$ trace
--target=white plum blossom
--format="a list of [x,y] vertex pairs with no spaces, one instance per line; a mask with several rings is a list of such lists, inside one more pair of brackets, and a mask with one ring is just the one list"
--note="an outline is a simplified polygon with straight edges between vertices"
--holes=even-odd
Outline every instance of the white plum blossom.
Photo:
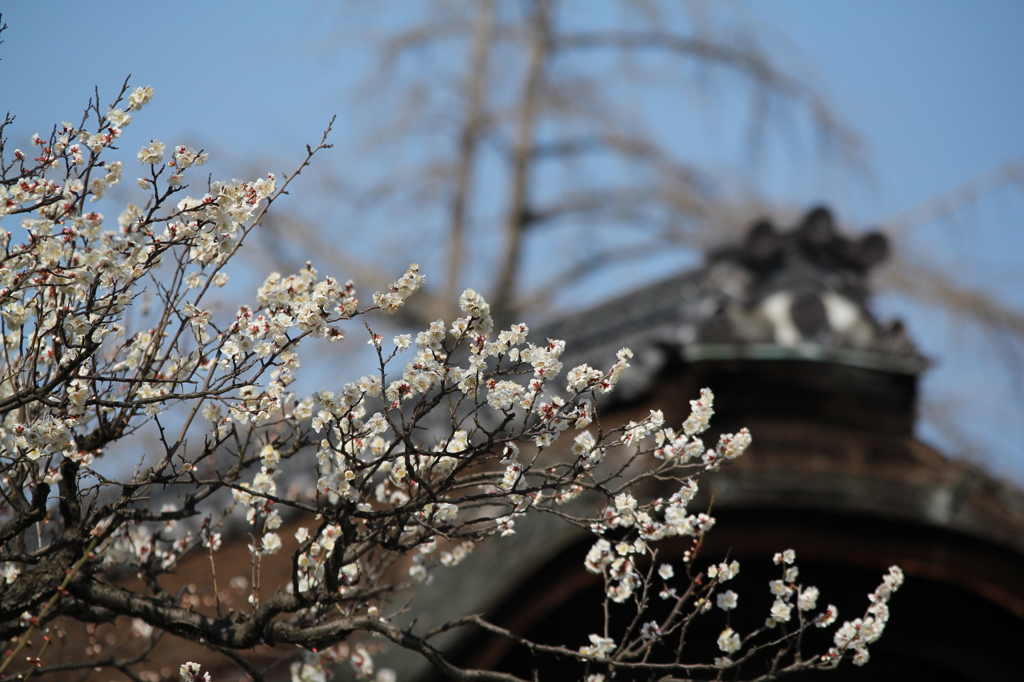
[[411,263],[406,272],[401,278],[391,285],[390,291],[384,293],[378,292],[373,295],[374,304],[378,306],[385,312],[391,313],[401,307],[412,294],[422,287],[425,277],[419,273],[419,266]]
[[643,624],[641,628],[641,636],[644,641],[653,641],[658,639],[663,634],[655,621],[650,621]]
[[199,674],[201,667],[200,663],[188,662],[181,665],[179,669],[179,672],[182,682],[195,682],[199,679],[203,680],[203,682],[210,682],[211,678],[209,672],[205,672],[200,679]]
[[149,145],[140,149],[137,156],[139,161],[144,164],[154,165],[160,163],[163,159],[165,146],[164,143],[158,140],[153,140]]
[[780,599],[776,599],[773,604],[770,610],[771,615],[767,623],[769,627],[773,627],[778,623],[788,622],[791,618],[792,606]]
[[737,651],[741,648],[741,640],[738,634],[730,628],[725,628],[718,637],[718,645],[721,651],[731,654]]
[[262,546],[261,550],[263,554],[274,554],[278,552],[282,545],[279,535],[275,533],[266,533],[262,539]]
[[143,86],[135,88],[129,97],[128,104],[128,109],[132,111],[137,111],[149,103],[152,99],[154,94],[154,90],[152,86]]
[[738,561],[734,560],[727,564],[724,562],[710,566],[707,570],[707,575],[711,578],[716,579],[720,582],[728,581],[737,575],[740,569],[740,565]]
[[736,608],[738,601],[738,594],[731,590],[726,591],[718,594],[716,599],[718,608],[728,611]]
[[593,573],[602,573],[602,567],[610,563],[612,559],[612,555],[611,544],[605,539],[601,538],[592,546],[587,555],[584,564],[587,570]]
[[568,389],[576,391],[582,391],[593,386],[598,384],[603,378],[603,374],[599,371],[586,365],[580,365],[570,370],[567,375]]
[[706,431],[709,427],[710,418],[714,413],[713,406],[714,396],[710,389],[702,389],[701,394],[699,399],[690,401],[691,409],[691,413],[683,425],[683,430],[687,436],[697,435]]
[[820,628],[825,628],[830,626],[837,620],[838,614],[838,610],[836,606],[832,605],[828,605],[826,609],[815,621],[816,626]]
[[0,570],[0,575],[3,579],[5,584],[11,584],[15,582],[20,574],[21,571],[16,564],[7,562],[0,562],[1,569]]
[[819,597],[819,591],[817,587],[810,586],[800,592],[797,604],[800,611],[810,611],[816,608],[817,600]]
[[588,635],[591,644],[580,647],[580,653],[597,658],[606,658],[615,650],[616,646],[614,640],[594,634]]
[[508,515],[497,519],[496,524],[497,529],[500,530],[500,537],[506,537],[515,534],[514,525],[515,527],[515,519],[510,515]]

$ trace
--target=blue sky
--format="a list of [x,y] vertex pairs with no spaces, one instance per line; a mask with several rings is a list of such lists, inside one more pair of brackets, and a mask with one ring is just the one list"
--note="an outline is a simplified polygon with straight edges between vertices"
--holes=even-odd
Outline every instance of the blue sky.
[[[290,169],[335,112],[340,148],[360,119],[359,103],[345,87],[365,74],[370,63],[358,26],[333,33],[345,21],[331,3],[229,2],[119,3],[97,0],[89,2],[6,2],[3,19],[9,26],[0,46],[0,107],[19,116],[9,133],[13,146],[27,147],[27,136],[62,120],[76,120],[96,85],[106,101],[130,72],[133,84],[155,86],[155,102],[137,116],[122,146],[129,151],[157,136],[169,144],[199,143],[218,157],[214,170],[228,176],[249,173],[256,159],[274,159],[272,170]],[[1024,159],[1024,3],[1013,0],[922,0],[874,1],[753,0],[733,3],[734,10],[794,68],[823,92],[831,104],[860,135],[865,148],[863,173],[836,172],[814,163],[752,167],[760,192],[780,203],[799,207],[826,200],[846,223],[863,226],[883,223],[996,167]],[[915,307],[897,296],[878,301],[883,313],[905,317],[921,348],[939,362],[926,379],[926,394],[962,402],[962,418],[976,437],[969,449],[990,468],[1024,483],[1024,440],[1020,372],[997,363],[977,333],[956,331],[941,315]],[[1024,309],[1024,192],[998,190],[952,221],[934,221],[916,228],[904,245],[916,256],[947,267],[964,281],[995,292]],[[693,153],[704,164],[734,163],[737,146],[725,127],[701,134],[705,144]],[[400,3],[388,5],[395,24],[404,21]],[[938,440],[938,431],[926,427],[924,436]]]
[[779,31],[804,55],[834,106],[853,123],[867,143],[870,165],[877,178],[878,192],[862,210],[864,220],[880,220],[952,188],[998,164],[1021,158],[1024,153],[1024,80],[1019,72],[1024,64],[1024,4],[1010,0],[981,0],[974,2],[943,0],[900,0],[892,2],[761,0],[748,4],[752,12]]

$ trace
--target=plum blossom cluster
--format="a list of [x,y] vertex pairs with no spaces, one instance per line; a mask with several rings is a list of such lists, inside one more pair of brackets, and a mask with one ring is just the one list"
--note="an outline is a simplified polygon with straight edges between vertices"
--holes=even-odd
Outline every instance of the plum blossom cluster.
[[836,660],[848,652],[852,652],[852,659],[855,665],[864,665],[870,658],[868,645],[874,643],[881,637],[889,618],[889,610],[888,603],[894,593],[904,583],[904,574],[898,566],[892,566],[877,589],[868,596],[870,604],[864,616],[844,623],[834,635],[834,645],[822,658],[826,662]]
[[657,434],[658,447],[654,454],[657,458],[668,459],[679,459],[686,461],[699,458],[708,470],[716,470],[724,464],[741,456],[752,443],[752,436],[745,427],[735,434],[722,434],[715,448],[706,448],[699,435],[708,430],[713,410],[714,396],[710,389],[703,389],[699,399],[690,401],[691,411],[680,432],[670,429],[664,429]]
[[[321,319],[345,316],[352,294],[334,281],[295,283],[291,304],[262,317],[243,307],[233,323],[217,320],[210,306],[211,290],[228,282],[225,267],[279,191],[274,175],[254,181],[209,182],[198,196],[187,194],[188,173],[205,162],[207,155],[180,144],[168,154],[164,143],[153,140],[132,159],[110,159],[125,127],[153,95],[152,87],[130,89],[126,85],[109,108],[93,101],[80,124],[61,123],[47,136],[33,135],[30,154],[0,143],[0,356],[0,464],[3,468],[1,516],[6,530],[0,556],[6,590],[1,622],[9,622],[10,609],[41,606],[23,601],[31,594],[46,594],[42,581],[55,561],[64,568],[76,561],[63,553],[98,549],[95,571],[131,566],[144,576],[172,571],[181,557],[199,544],[214,551],[222,542],[208,523],[198,535],[193,523],[177,524],[197,514],[196,503],[212,492],[200,483],[197,463],[224,449],[226,439],[239,434],[236,425],[281,413],[283,388],[292,379],[291,355],[299,340],[325,327]],[[98,473],[99,462],[111,445],[149,425],[160,431],[164,455],[112,478]],[[132,167],[140,169],[138,198],[110,214],[108,194]],[[148,492],[157,481],[163,487],[187,484],[195,489],[176,505],[148,506]],[[215,423],[214,436],[197,448],[185,447],[200,413]],[[264,507],[259,515],[263,529],[272,530],[281,517]],[[267,532],[259,547],[272,554],[279,546]],[[267,473],[253,491],[265,495],[274,481]],[[243,500],[242,508],[256,510],[266,497]],[[321,306],[308,326],[303,315],[311,305]],[[173,428],[163,420],[166,411],[178,409]],[[28,525],[36,529],[30,542],[20,535]],[[219,475],[219,485],[230,484],[237,474]]]
[[[605,587],[605,614],[625,608],[640,628],[619,638],[610,637],[608,615],[603,632],[589,634],[589,643],[579,646],[578,653],[606,666],[609,676],[622,669],[635,669],[635,660],[665,646],[680,651],[693,622],[710,619],[715,607],[727,616],[726,624],[717,637],[717,646],[721,653],[707,669],[739,669],[767,650],[774,651],[770,664],[773,676],[804,669],[832,667],[848,656],[859,666],[868,659],[867,645],[878,639],[888,616],[887,602],[902,580],[902,573],[895,566],[871,596],[866,617],[845,623],[835,634],[835,646],[822,656],[807,658],[801,650],[801,633],[810,628],[828,628],[835,623],[839,612],[833,604],[819,610],[820,589],[799,583],[800,574],[793,549],[778,553],[773,560],[783,569],[781,579],[772,580],[768,586],[774,598],[762,627],[743,634],[730,623],[732,615],[740,606],[740,594],[723,586],[741,572],[738,560],[709,565],[702,574],[696,572],[696,559],[704,534],[711,530],[715,519],[706,513],[687,511],[698,491],[698,483],[691,472],[671,496],[642,503],[631,493],[619,493],[589,528],[600,537],[585,556],[585,570],[602,576]],[[711,472],[742,453],[751,442],[747,430],[720,436],[718,447],[707,451],[699,441],[699,435],[708,429],[714,397],[710,390],[704,388],[699,399],[691,402],[691,413],[679,433],[663,427],[663,415],[653,412],[647,421],[625,425],[618,446],[633,446],[654,433],[653,446],[646,449],[657,463],[653,469],[665,472],[668,465]],[[682,555],[682,568],[689,580],[689,588],[681,593],[672,583],[678,572],[671,563],[656,564],[661,540],[677,536],[692,537],[692,547]],[[658,597],[672,604],[667,618],[643,621],[650,610],[654,575],[663,581]],[[596,446],[590,439],[577,437],[572,451],[583,459]],[[684,668],[692,673],[699,665]]]
[[[618,426],[601,425],[600,406],[628,369],[633,352],[623,347],[601,367],[566,367],[563,340],[532,337],[524,322],[498,329],[485,298],[471,288],[461,293],[459,317],[387,339],[355,318],[398,311],[426,282],[416,264],[362,307],[353,282],[317,271],[310,262],[292,274],[270,273],[246,304],[225,306],[230,263],[292,177],[207,182],[190,194],[189,184],[206,153],[154,139],[125,159],[111,159],[122,131],[153,97],[152,89],[125,86],[109,108],[93,102],[81,125],[63,123],[6,159],[0,145],[0,218],[18,227],[0,230],[0,577],[0,633],[17,643],[0,662],[1,674],[35,633],[61,614],[91,622],[123,614],[139,642],[138,666],[163,632],[218,650],[244,652],[269,644],[302,647],[289,667],[293,681],[325,681],[334,665],[348,663],[357,679],[393,682],[395,674],[374,664],[381,641],[422,654],[445,674],[470,679],[479,671],[460,671],[440,656],[432,638],[473,618],[421,632],[400,623],[411,593],[470,558],[478,545],[514,536],[530,523],[571,523],[594,538],[582,568],[602,581],[605,612],[633,610],[635,625],[619,633],[611,625],[556,650],[596,670],[593,680],[650,668],[649,651],[679,651],[693,621],[736,612],[745,601],[724,585],[740,571],[735,560],[698,568],[699,547],[716,522],[707,509],[696,508],[698,478],[743,455],[752,440],[745,428],[705,447],[715,396],[704,388],[681,425],[668,426],[660,409]],[[742,635],[728,622],[716,640],[723,656],[703,668],[738,667],[766,644],[788,653],[804,627],[827,627],[837,619],[834,606],[817,613],[818,590],[800,586],[793,556],[783,552],[784,575],[770,586],[776,598],[763,629]],[[777,672],[835,665],[848,654],[858,663],[880,634],[901,575],[893,569],[862,619],[843,624],[827,654],[786,659]],[[365,328],[378,363],[358,379],[334,381],[310,346],[327,349]],[[107,213],[111,192],[127,172],[139,174],[130,203]],[[203,565],[176,593],[164,586],[190,562]],[[658,559],[667,541],[689,543],[681,562]],[[184,682],[211,679],[196,662],[179,669]],[[81,667],[107,662],[96,643]],[[667,618],[651,615],[654,599],[670,606]],[[137,456],[126,468],[113,461],[126,452]],[[676,656],[672,673],[693,670]],[[297,170],[327,145],[322,139]]]
[[211,682],[211,677],[209,672],[204,672],[202,676],[199,675],[201,668],[201,664],[189,661],[181,665],[179,669],[179,674],[182,682],[195,682],[200,679],[203,682]]
[[422,286],[424,278],[419,272],[418,266],[413,264],[399,280],[392,284],[389,291],[375,293],[373,297],[374,304],[389,313],[399,309],[410,296]]
[[[348,596],[368,587],[367,564],[377,562],[372,543],[360,544],[370,535],[411,553],[410,582],[425,582],[434,568],[458,564],[476,542],[490,534],[514,535],[516,517],[569,502],[585,488],[577,482],[582,472],[592,473],[608,448],[635,446],[664,424],[660,413],[617,430],[602,443],[588,430],[596,414],[594,394],[612,387],[628,364],[629,351],[623,350],[607,371],[586,370],[594,380],[573,386],[569,398],[556,394],[564,343],[554,340],[536,345],[528,341],[528,327],[520,322],[494,335],[488,304],[478,293],[468,289],[459,300],[465,316],[448,325],[439,320],[415,336],[414,355],[401,366],[400,379],[390,379],[387,370],[403,351],[413,350],[412,336],[397,336],[393,348],[386,346],[381,335],[371,333],[369,344],[378,352],[382,371],[299,400],[293,413],[309,421],[305,437],[315,449],[318,475],[314,500],[318,513],[329,518],[328,507],[350,505],[348,549],[338,564],[335,548],[343,523],[333,522],[314,531],[302,529],[299,534],[298,577],[289,588],[300,595],[325,589]],[[258,514],[273,520],[280,470],[265,460],[250,482],[241,482],[231,494],[246,509],[250,524]],[[689,518],[678,505],[696,490],[686,486],[666,503],[669,525],[657,532],[648,513],[637,517],[648,524],[649,537],[699,532],[713,522],[702,514]],[[419,407],[446,394],[469,408],[451,412],[447,429],[430,426],[428,439],[412,438],[427,413]],[[574,461],[555,466],[537,464],[566,430],[576,430]],[[615,563],[613,570],[623,569],[619,598],[626,599],[637,579],[628,560]],[[611,526],[633,524],[628,493],[618,499],[621,517],[608,517]],[[476,494],[468,497],[462,478],[473,478]],[[467,538],[446,550],[437,540],[441,535],[448,541]],[[500,468],[491,468],[496,446],[501,448]],[[416,267],[409,268],[408,281],[421,281]],[[261,302],[270,300],[265,284],[259,295]]]
[[[47,461],[66,456],[87,464],[102,448],[99,425],[109,422],[122,429],[137,411],[151,417],[200,386],[210,396],[243,386],[238,373],[219,373],[213,360],[218,357],[258,372],[263,370],[238,350],[237,330],[207,334],[209,312],[201,304],[210,285],[222,285],[227,279],[222,269],[277,189],[273,176],[253,182],[212,182],[204,196],[179,198],[184,170],[201,164],[206,156],[181,146],[166,165],[156,158],[163,145],[153,142],[138,155],[147,162],[149,193],[142,204],[129,203],[108,230],[109,218],[90,206],[121,180],[125,166],[102,158],[132,120],[130,115],[151,100],[152,88],[125,89],[105,114],[93,104],[98,122],[93,130],[64,123],[56,127],[48,140],[36,135],[32,142],[40,151],[33,161],[16,149],[13,163],[4,162],[4,182],[0,184],[0,216],[20,219],[20,235],[0,228],[0,336],[5,353],[5,369],[0,396],[4,410],[0,430],[5,456]],[[140,296],[156,296],[167,314],[153,318],[153,326],[130,333],[124,319],[128,306]],[[155,275],[164,262],[181,263],[180,274],[171,288],[159,285]],[[80,436],[91,431],[98,436],[91,441]],[[63,179],[46,177],[59,169]],[[260,359],[269,359],[266,347]]]
[[[819,591],[818,587],[801,585],[798,581],[800,572],[796,564],[796,554],[792,549],[775,554],[774,562],[782,568],[782,578],[769,581],[769,588],[775,599],[771,606],[764,627],[743,636],[728,626],[720,632],[717,642],[719,649],[726,655],[715,659],[715,666],[721,668],[734,667],[749,659],[763,643],[758,639],[782,630],[781,641],[791,640],[793,635],[813,626],[817,628],[828,628],[836,622],[839,610],[832,604],[818,611]],[[835,646],[817,660],[802,667],[832,667],[848,654],[855,665],[862,665],[869,660],[868,646],[880,637],[888,619],[888,601],[903,582],[902,570],[893,566],[875,591],[868,596],[869,604],[865,617],[846,622],[834,633]],[[727,614],[738,607],[738,595],[730,590],[717,594],[717,606]],[[732,577],[738,570],[738,564],[727,568],[723,565],[710,567],[707,574],[719,582]]]

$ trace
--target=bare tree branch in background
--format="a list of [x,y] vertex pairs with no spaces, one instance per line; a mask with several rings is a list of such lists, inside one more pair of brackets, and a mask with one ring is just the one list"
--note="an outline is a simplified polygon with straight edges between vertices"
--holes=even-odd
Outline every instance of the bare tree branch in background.
[[[897,245],[888,265],[877,273],[876,288],[880,291],[902,294],[922,305],[925,310],[944,313],[946,338],[956,343],[961,373],[970,348],[982,361],[987,378],[977,377],[987,387],[987,413],[1011,426],[994,440],[976,429],[975,419],[965,418],[972,406],[961,390],[931,391],[923,394],[922,416],[950,450],[984,468],[1005,475],[1019,450],[1007,445],[1023,436],[1016,416],[1024,406],[1024,384],[1020,379],[1024,355],[1024,309],[1011,298],[1020,280],[1020,264],[1005,273],[1007,281],[998,281],[998,273],[983,264],[968,262],[971,252],[961,250],[952,261],[942,263],[931,243],[944,236],[959,239],[966,244],[976,242],[986,223],[999,222],[1004,233],[1023,230],[1024,226],[1014,224],[1019,214],[1015,211],[1003,211],[997,216],[981,217],[995,205],[1024,200],[1024,162],[1019,159],[985,171],[961,185],[895,215],[884,222],[884,229]],[[1011,378],[999,395],[991,380],[996,377]],[[984,270],[985,287],[970,278]]]
[[954,219],[957,213],[977,203],[993,192],[1006,188],[1016,189],[1017,193],[1024,194],[1024,160],[1018,159],[989,170],[952,189],[895,215],[887,220],[886,232],[891,237],[898,237],[925,226],[941,221]]
[[[747,33],[721,28],[701,14],[707,9],[699,4],[628,1],[581,5],[570,0],[536,0],[515,4],[480,0],[429,3],[379,39],[379,69],[371,76],[373,98],[382,103],[383,115],[371,106],[374,129],[365,131],[365,155],[379,162],[354,166],[357,175],[331,170],[357,192],[372,198],[365,213],[349,214],[353,225],[383,224],[383,229],[370,228],[366,251],[390,269],[414,260],[446,274],[441,285],[425,292],[431,303],[417,308],[423,319],[404,320],[417,326],[451,312],[452,293],[467,281],[484,282],[500,324],[519,319],[528,300],[534,316],[544,288],[582,283],[626,247],[634,260],[634,241],[647,245],[649,259],[663,253],[666,244],[681,251],[722,239],[725,225],[735,229],[758,203],[755,190],[719,172],[709,172],[666,142],[665,121],[648,122],[637,106],[645,97],[672,95],[673,118],[688,121],[716,78],[732,89],[748,93],[751,135],[768,135],[791,114],[806,119],[827,148],[846,158],[858,157],[857,137],[829,106],[823,96],[779,62]],[[343,262],[342,249],[323,237],[323,211],[303,236],[297,222],[276,226],[298,242],[323,241],[323,256]],[[353,272],[374,286],[387,285],[364,258]]]
[[448,246],[450,257],[450,263],[442,300],[454,301],[458,293],[459,278],[464,266],[467,215],[469,210],[470,196],[478,152],[477,147],[485,128],[486,106],[486,91],[494,26],[494,0],[478,0],[479,11],[474,28],[469,77],[466,85],[467,93],[467,112],[459,134],[457,164],[452,197]]
[[904,293],[932,308],[945,309],[958,321],[967,321],[976,325],[989,335],[993,347],[1000,351],[1006,364],[1019,370],[1020,358],[1020,345],[1024,340],[1024,312],[1001,301],[996,294],[971,287],[960,282],[955,277],[939,268],[914,263],[904,258],[900,258],[884,271],[879,283],[886,289]]
[[540,100],[551,42],[551,1],[537,0],[533,4],[529,21],[529,42],[527,50],[527,62],[515,125],[515,139],[510,161],[509,195],[503,223],[504,251],[495,291],[495,314],[501,322],[513,317],[513,291],[517,281],[523,233],[529,211],[528,186],[532,169],[531,154],[540,112]]
[[903,293],[932,309],[944,310],[957,322],[966,321],[981,330],[1006,365],[1019,369],[1024,351],[1024,311],[1005,301],[998,290],[986,290],[964,282],[959,268],[951,268],[927,260],[927,254],[915,254],[908,241],[927,229],[931,235],[946,226],[964,234],[970,233],[976,226],[976,221],[964,221],[963,213],[976,214],[981,204],[1006,191],[1019,198],[1024,197],[1024,161],[1017,160],[989,170],[946,192],[898,214],[887,222],[886,231],[891,237],[904,240],[908,247],[897,252],[891,266],[883,270],[879,283],[882,289]]

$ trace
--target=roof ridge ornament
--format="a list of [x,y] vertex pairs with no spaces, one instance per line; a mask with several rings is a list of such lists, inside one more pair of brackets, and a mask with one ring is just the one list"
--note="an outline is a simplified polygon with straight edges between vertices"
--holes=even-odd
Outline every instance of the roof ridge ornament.
[[633,362],[646,370],[634,373],[635,387],[620,386],[620,398],[642,394],[667,363],[725,359],[814,361],[913,375],[919,374],[930,364],[919,352],[900,321],[881,320],[869,309],[870,275],[889,255],[889,239],[878,230],[855,236],[842,233],[828,207],[816,206],[806,213],[794,226],[782,231],[766,218],[753,223],[742,239],[709,252],[704,266],[607,301],[595,309],[563,317],[545,328],[546,335],[566,340],[573,358],[565,362],[594,362],[625,345],[637,352]]

